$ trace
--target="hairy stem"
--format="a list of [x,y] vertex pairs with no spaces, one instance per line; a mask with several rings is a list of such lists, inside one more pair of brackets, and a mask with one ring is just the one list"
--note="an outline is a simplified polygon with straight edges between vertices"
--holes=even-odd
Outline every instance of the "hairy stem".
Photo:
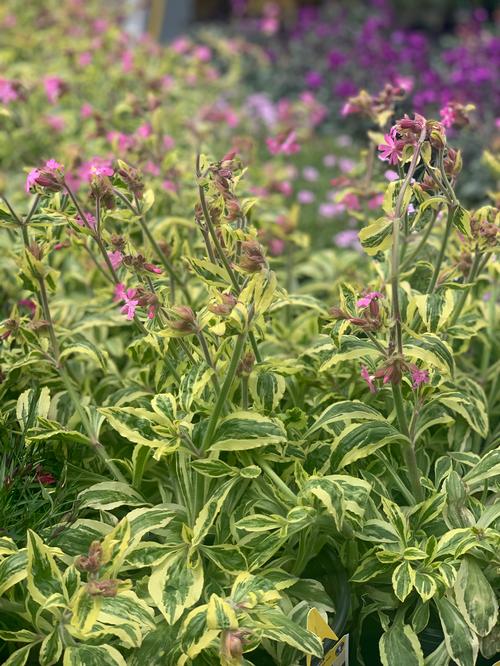
[[236,341],[228,371],[209,420],[203,441],[202,449],[206,451],[212,442],[213,437],[219,418],[228,395],[238,367],[244,348],[247,335],[246,331],[239,335]]
[[417,463],[414,445],[411,439],[400,385],[392,383],[392,389],[394,402],[399,428],[403,435],[408,438],[409,443],[403,447],[403,454],[411,485],[413,494],[417,501],[420,502],[424,499],[423,489],[420,480],[420,474]]

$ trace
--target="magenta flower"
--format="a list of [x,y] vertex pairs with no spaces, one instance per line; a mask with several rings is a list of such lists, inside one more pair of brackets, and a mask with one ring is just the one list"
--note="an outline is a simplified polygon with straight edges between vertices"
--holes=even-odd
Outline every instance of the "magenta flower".
[[361,247],[358,236],[358,232],[354,230],[344,230],[334,235],[334,241],[337,246],[341,248],[349,248],[359,250]]
[[410,370],[411,374],[412,381],[412,385],[414,389],[418,389],[421,384],[429,383],[430,379],[428,370],[420,370],[416,365],[412,365]]
[[115,287],[115,295],[114,300],[118,301],[120,300],[124,301],[124,305],[121,308],[121,313],[126,314],[128,320],[132,320],[135,315],[135,311],[139,303],[139,301],[133,297],[135,297],[137,290],[133,288],[126,289],[124,283],[118,283]]
[[315,201],[315,197],[314,193],[309,190],[302,190],[298,192],[297,198],[300,204],[309,204]]
[[151,263],[144,263],[144,269],[152,273],[156,274],[160,274],[163,272],[161,268]]
[[95,163],[95,162],[91,164],[89,171],[89,178],[95,177],[99,178],[104,176],[109,177],[113,176],[114,170],[106,163]]
[[80,111],[80,117],[84,119],[90,118],[93,114],[93,109],[92,105],[88,103],[84,103],[81,108]]
[[292,130],[288,134],[275,137],[270,137],[266,139],[267,146],[271,154],[275,155],[279,154],[290,155],[294,154],[300,151],[300,147],[296,140],[296,132]]
[[388,161],[391,165],[397,164],[402,155],[402,151],[403,143],[395,137],[395,130],[391,129],[390,133],[384,135],[384,139],[385,143],[383,143],[378,146],[379,153],[379,158],[383,161]]
[[282,255],[285,247],[285,243],[283,239],[274,238],[269,241],[269,250],[272,256],[278,256]]
[[82,67],[86,67],[91,64],[92,60],[92,55],[90,52],[86,51],[87,52],[82,52],[78,57],[78,64]]
[[150,124],[148,123],[144,123],[138,127],[135,134],[140,137],[144,139],[148,138],[152,133],[152,128]]
[[456,119],[456,115],[455,111],[452,106],[448,104],[444,107],[440,109],[440,113],[442,125],[447,128],[452,127]]
[[118,250],[111,252],[107,251],[107,255],[110,260],[112,266],[115,271],[121,264],[123,259],[123,254],[119,251]]
[[201,62],[209,62],[212,58],[212,52],[210,48],[204,45],[200,45],[194,49],[193,54],[196,59]]
[[17,100],[19,96],[13,84],[9,81],[0,77],[0,101],[4,104],[8,104],[12,101]]
[[43,80],[43,84],[46,95],[48,100],[51,104],[55,104],[60,96],[63,88],[63,81],[60,77],[56,76],[46,76]]
[[59,163],[54,159],[51,159],[46,162],[45,167],[50,170],[54,171],[59,169],[63,169],[63,165]]
[[379,298],[383,298],[383,294],[377,291],[373,292],[370,292],[363,297],[358,300],[356,304],[358,308],[364,308],[369,307],[371,303]]
[[97,229],[96,228],[96,220],[94,216],[90,213],[84,213],[85,217],[85,221],[84,219],[83,221],[79,215],[77,215],[75,220],[78,225],[82,227],[87,227],[93,230]]
[[36,183],[40,173],[39,169],[35,168],[30,171],[26,179],[25,189],[27,193],[29,193],[31,189]]
[[370,374],[368,370],[365,366],[362,366],[361,371],[361,376],[367,383],[369,387],[370,392],[374,394],[378,391],[377,390],[373,381],[374,377],[374,375],[370,375]]

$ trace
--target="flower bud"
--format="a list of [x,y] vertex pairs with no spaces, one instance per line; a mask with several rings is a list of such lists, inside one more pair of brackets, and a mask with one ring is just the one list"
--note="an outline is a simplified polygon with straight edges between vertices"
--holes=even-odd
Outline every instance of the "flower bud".
[[98,541],[93,541],[90,546],[87,556],[79,556],[75,562],[75,566],[80,572],[95,573],[99,572],[102,562],[102,544]]
[[207,307],[209,311],[220,316],[228,316],[232,311],[237,302],[236,297],[230,293],[222,293],[221,296],[222,302],[220,303],[212,304]]
[[251,351],[247,351],[243,356],[240,362],[236,373],[240,376],[249,376],[251,373],[256,360],[254,355]]
[[92,596],[113,597],[117,596],[118,588],[118,580],[114,579],[107,579],[105,580],[92,580],[87,583],[86,587],[88,594]]
[[171,310],[177,318],[167,322],[167,327],[178,334],[183,335],[189,335],[196,334],[199,330],[199,325],[193,310],[188,306],[174,306]]
[[135,196],[139,199],[141,199],[144,191],[144,184],[142,174],[140,170],[128,164],[121,160],[118,160],[118,168],[117,173]]
[[242,251],[242,256],[240,260],[240,267],[244,270],[251,273],[260,271],[264,267],[266,266],[266,260],[262,252],[262,249],[260,245],[257,241],[243,241],[241,245]]

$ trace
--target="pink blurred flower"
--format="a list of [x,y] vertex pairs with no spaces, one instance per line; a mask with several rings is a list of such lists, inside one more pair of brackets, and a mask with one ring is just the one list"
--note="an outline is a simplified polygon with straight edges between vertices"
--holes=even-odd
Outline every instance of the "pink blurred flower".
[[152,132],[152,128],[150,124],[148,123],[144,123],[138,127],[135,133],[137,137],[138,136],[144,139],[145,139],[151,136]]
[[81,106],[80,111],[80,117],[84,119],[89,118],[92,116],[94,111],[92,105],[86,102]]
[[163,272],[161,268],[151,263],[145,263],[144,265],[144,269],[152,273],[157,274],[162,274],[162,272]]
[[65,127],[66,123],[63,117],[58,115],[53,114],[45,117],[45,120],[50,127],[56,132],[59,133],[63,131]]
[[201,62],[209,62],[212,58],[212,53],[211,49],[207,46],[203,45],[199,45],[193,50],[193,54],[195,58]]
[[399,175],[396,171],[392,170],[386,170],[384,174],[385,178],[389,181],[392,182],[399,179]]
[[187,52],[191,46],[191,42],[185,37],[178,37],[172,42],[170,46],[173,51],[178,54],[182,54]]
[[341,202],[347,209],[354,210],[360,210],[361,207],[359,199],[357,195],[353,193],[348,193],[342,198]]
[[159,166],[150,160],[145,164],[144,169],[144,171],[154,176],[159,176],[160,174],[160,170]]
[[344,173],[348,173],[352,171],[355,166],[355,161],[349,158],[341,158],[339,161],[339,167],[341,172]]
[[121,313],[126,314],[128,320],[132,320],[135,315],[135,311],[139,303],[139,301],[133,297],[135,297],[137,290],[133,288],[126,289],[124,283],[119,283],[115,286],[114,297],[114,301],[124,301],[124,304],[121,308]]
[[452,127],[456,119],[456,115],[455,111],[451,105],[447,105],[440,109],[441,122],[444,127],[448,128]]
[[297,197],[299,203],[304,204],[309,204],[314,202],[315,198],[315,197],[314,193],[308,190],[302,190],[298,192]]
[[274,238],[269,241],[269,248],[270,254],[274,256],[278,256],[282,255],[285,247],[285,243],[283,239]]
[[343,248],[349,248],[359,250],[361,246],[359,240],[358,236],[358,232],[354,230],[344,230],[334,235],[334,241],[338,247]]
[[292,193],[293,189],[291,184],[289,181],[285,180],[286,181],[282,181],[277,184],[276,189],[285,196],[290,196]]
[[110,252],[108,250],[107,255],[108,257],[114,270],[116,270],[121,264],[123,259],[123,255],[122,254],[119,250],[114,250],[116,251]]
[[78,225],[82,227],[87,227],[93,230],[97,229],[96,228],[96,220],[94,216],[90,213],[84,213],[85,217],[85,220],[81,220],[83,219],[78,215],[76,216],[75,220]]
[[63,81],[60,77],[56,76],[46,76],[43,80],[43,84],[46,96],[48,100],[51,104],[55,104],[60,96],[63,88]]
[[304,179],[310,182],[314,182],[318,180],[319,176],[319,172],[318,171],[315,167],[311,166],[305,166],[302,171]]
[[175,182],[167,179],[162,182],[162,185],[163,189],[169,192],[176,193],[178,188]]
[[266,139],[267,146],[271,154],[275,155],[279,154],[290,155],[294,154],[300,151],[300,147],[296,140],[296,132],[292,130],[288,134],[275,137],[270,137]]
[[129,73],[133,69],[134,63],[134,55],[133,51],[129,50],[125,50],[122,54],[121,59],[121,63],[122,69],[124,73]]
[[175,141],[173,137],[169,135],[165,135],[163,138],[163,147],[168,151],[174,148],[175,146]]
[[379,208],[382,204],[384,199],[384,195],[381,193],[371,197],[368,201],[368,208],[371,209],[375,209]]
[[0,78],[0,100],[3,104],[7,104],[18,99],[18,94],[14,86],[11,82],[6,79]]
[[80,54],[79,54],[78,58],[78,62],[79,66],[84,67],[86,67],[91,64],[92,60],[92,54],[88,51],[87,51]]
[[39,169],[35,168],[28,173],[26,180],[25,189],[25,190],[28,194],[30,192],[31,188],[35,185],[40,174],[40,173]]
[[335,155],[331,154],[328,154],[323,157],[323,165],[327,167],[333,167],[337,164],[337,159]]

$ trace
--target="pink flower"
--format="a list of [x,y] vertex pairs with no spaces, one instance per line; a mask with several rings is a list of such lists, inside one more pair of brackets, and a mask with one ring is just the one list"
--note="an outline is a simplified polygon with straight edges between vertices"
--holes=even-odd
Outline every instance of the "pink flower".
[[374,300],[378,300],[379,298],[383,298],[383,294],[377,291],[373,292],[370,292],[360,299],[358,300],[356,304],[358,308],[365,308],[369,306]]
[[121,313],[126,314],[128,320],[132,320],[135,315],[135,311],[140,301],[134,298],[137,290],[133,288],[125,289],[125,285],[122,283],[118,283],[115,287],[115,295],[114,300],[118,301],[120,300],[124,301],[124,305],[121,308]]
[[348,158],[341,158],[339,161],[339,167],[341,172],[344,173],[348,173],[352,171],[356,164],[352,159]]
[[300,151],[300,147],[296,140],[296,132],[292,130],[288,134],[275,137],[270,137],[266,139],[267,146],[271,154],[275,155],[279,154],[290,155],[294,154]]
[[174,148],[175,146],[175,142],[174,138],[166,134],[163,138],[163,147],[168,151]]
[[78,60],[78,64],[82,67],[86,67],[91,64],[92,60],[92,54],[87,51],[80,54],[79,53]]
[[292,193],[293,189],[291,183],[286,180],[281,182],[276,185],[276,189],[280,192],[285,196],[290,196]]
[[63,81],[60,77],[56,76],[46,76],[43,80],[43,84],[46,95],[48,100],[51,104],[55,104],[60,96],[63,88]]
[[451,105],[447,105],[440,109],[441,122],[444,127],[448,128],[452,127],[456,119],[456,115],[455,111]]
[[0,78],[0,101],[4,104],[8,104],[12,101],[18,100],[18,94],[15,88],[11,82],[5,79]]
[[368,201],[368,208],[371,209],[375,209],[379,208],[382,204],[384,199],[384,195],[381,193],[371,197]]
[[189,50],[191,43],[186,37],[181,36],[175,39],[171,44],[171,48],[174,52],[178,54],[182,54]]
[[129,73],[133,68],[134,63],[133,56],[133,51],[125,50],[122,55],[121,60],[122,69],[124,73]]
[[397,164],[402,155],[402,151],[403,143],[396,138],[395,130],[391,129],[390,133],[384,135],[385,143],[380,144],[378,147],[379,153],[380,151],[379,158],[383,161],[387,161],[391,164]]
[[385,178],[390,182],[392,182],[399,179],[399,175],[396,171],[392,170],[386,170],[384,174]]
[[148,309],[148,311],[147,315],[148,319],[154,319],[155,315],[155,307],[154,305],[150,305]]
[[269,241],[269,249],[270,253],[274,256],[278,256],[282,255],[284,250],[285,244],[284,240],[276,238]]
[[150,124],[148,123],[144,123],[138,127],[135,133],[137,137],[138,136],[144,139],[148,138],[152,133],[152,128]]
[[317,181],[319,177],[319,173],[317,169],[315,167],[311,166],[305,166],[302,171],[304,179],[308,181],[309,182],[313,182]]
[[298,192],[297,198],[300,204],[309,204],[315,201],[315,197],[314,193],[308,190],[302,190]]
[[212,57],[212,52],[210,48],[204,45],[200,45],[195,48],[193,52],[194,57],[201,62],[209,62]]
[[416,365],[412,365],[410,369],[412,381],[412,385],[414,389],[418,389],[421,384],[429,383],[430,379],[429,374],[427,370],[420,370]]
[[160,170],[159,166],[150,160],[151,161],[148,161],[144,167],[144,171],[154,176],[159,176],[160,174]]
[[108,164],[104,162],[99,164],[94,162],[90,165],[89,174],[89,179],[93,177],[110,177],[114,175],[114,170]]
[[30,299],[21,299],[18,303],[19,306],[24,307],[30,310],[31,314],[32,318],[36,312],[36,305],[34,301]]
[[337,246],[341,248],[349,248],[359,250],[361,246],[358,237],[358,232],[354,230],[344,230],[334,235],[334,240]]
[[118,250],[111,252],[107,251],[107,255],[110,260],[112,266],[115,271],[121,264],[123,259],[123,254],[119,251]]
[[25,189],[27,193],[29,193],[31,189],[36,183],[40,173],[39,169],[35,168],[30,171],[27,176],[26,181]]
[[361,376],[367,383],[369,387],[370,392],[374,394],[378,391],[377,390],[373,381],[374,377],[374,375],[370,375],[370,374],[368,370],[365,366],[362,366],[361,371]]
[[96,228],[96,220],[94,216],[90,213],[84,213],[85,217],[85,220],[82,220],[80,216],[76,216],[75,220],[78,225],[82,227],[87,227],[93,230],[97,229]]
[[94,112],[92,105],[88,103],[84,103],[81,108],[80,111],[80,117],[84,119],[89,118],[93,115],[93,110]]
[[361,207],[358,196],[353,193],[347,193],[342,199],[341,203],[347,208],[353,210],[359,210]]
[[329,167],[333,167],[337,164],[337,159],[335,155],[331,154],[328,154],[323,157],[323,162],[324,166]]
[[145,263],[144,265],[144,269],[148,271],[157,274],[161,274],[163,270],[159,267],[153,264],[149,263]]
[[162,188],[167,191],[169,192],[176,193],[177,191],[177,185],[171,180],[164,180],[162,183]]
[[55,132],[59,133],[64,130],[66,124],[64,118],[58,115],[52,114],[53,115],[48,115],[45,119],[47,123]]

